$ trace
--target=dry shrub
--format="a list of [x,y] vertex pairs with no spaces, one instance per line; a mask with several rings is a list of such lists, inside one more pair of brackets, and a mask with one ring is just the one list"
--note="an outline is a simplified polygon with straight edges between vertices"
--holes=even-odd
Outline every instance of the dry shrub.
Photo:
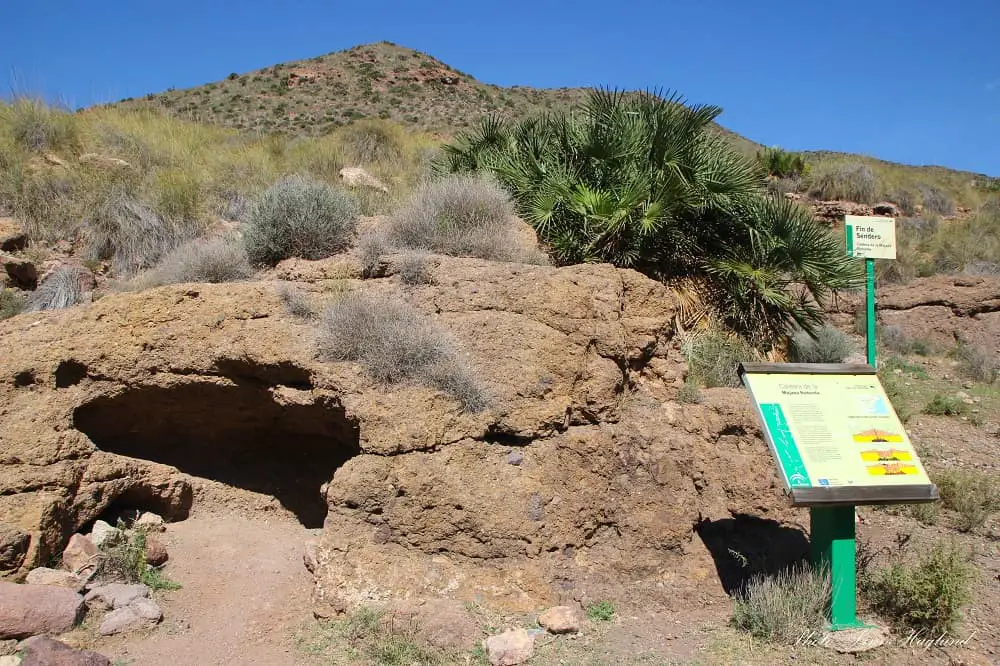
[[735,600],[732,621],[736,627],[766,641],[793,644],[804,635],[822,630],[826,622],[826,613],[830,596],[830,582],[827,573],[817,572],[807,565],[803,564],[774,576],[759,575],[750,580],[744,593]]
[[321,359],[332,361],[352,361],[360,363],[375,381],[387,386],[407,381],[417,381],[437,388],[457,399],[466,411],[477,412],[486,408],[488,402],[485,393],[459,355],[450,336],[433,322],[406,303],[384,297],[349,293],[328,309],[321,318],[318,342]]
[[491,260],[527,263],[547,263],[546,259],[536,248],[528,247],[518,237],[514,223],[514,207],[509,195],[494,179],[481,175],[454,175],[428,182],[419,187],[405,204],[390,217],[388,231],[391,244],[403,248],[425,250],[445,255],[475,257]]
[[318,259],[330,256],[348,246],[359,217],[359,209],[355,200],[344,191],[327,184],[300,176],[294,176],[279,181],[266,190],[251,212],[244,234],[247,255],[254,265],[273,265],[283,259],[294,257]]
[[735,335],[711,328],[689,334],[680,346],[689,366],[689,376],[696,382],[706,387],[739,387],[741,383],[738,372],[739,363],[758,361],[761,355],[746,341]]
[[795,362],[806,363],[841,363],[855,351],[855,345],[848,335],[829,325],[824,325],[817,333],[815,338],[803,331],[796,332],[792,337],[792,358]]
[[35,291],[31,293],[25,306],[25,311],[32,312],[47,310],[68,308],[81,303],[83,299],[83,293],[80,280],[81,276],[79,267],[66,266],[58,269],[41,282]]
[[243,246],[238,239],[230,237],[217,237],[208,239],[195,239],[178,246],[166,255],[158,265],[141,277],[142,287],[152,287],[182,283],[220,283],[248,279],[253,273]]
[[131,276],[154,265],[168,252],[193,234],[192,229],[165,219],[148,206],[129,197],[112,195],[93,210],[87,225],[89,240],[89,251],[92,259],[110,259],[114,273],[123,276]]

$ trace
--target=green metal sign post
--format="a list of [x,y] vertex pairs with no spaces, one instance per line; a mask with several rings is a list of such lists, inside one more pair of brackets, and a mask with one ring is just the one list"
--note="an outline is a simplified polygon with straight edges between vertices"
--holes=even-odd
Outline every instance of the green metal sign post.
[[[828,507],[815,506],[810,508],[810,524],[813,566],[820,571],[829,572],[831,587],[830,614],[830,629],[834,631],[868,626],[856,617],[856,546],[855,505]],[[863,220],[848,218],[844,220],[848,255],[865,257],[866,289],[866,359],[870,366],[877,369],[876,346],[875,256],[884,256],[888,252],[895,256],[894,220]],[[889,234],[885,222],[893,226]]]

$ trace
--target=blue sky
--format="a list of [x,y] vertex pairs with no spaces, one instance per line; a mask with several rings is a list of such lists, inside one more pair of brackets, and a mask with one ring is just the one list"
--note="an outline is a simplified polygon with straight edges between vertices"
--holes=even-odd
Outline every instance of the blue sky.
[[384,39],[424,51],[481,80],[501,85],[560,86],[600,85],[623,88],[663,87],[677,90],[690,101],[723,106],[722,124],[758,142],[793,149],[821,149],[863,153],[910,164],[937,164],[1000,176],[1000,2],[994,0],[687,1],[660,0],[459,2],[455,0],[318,1],[144,0],[4,0],[0,6],[0,61],[7,81],[3,92],[30,92],[78,106],[195,85],[285,61],[310,57]]

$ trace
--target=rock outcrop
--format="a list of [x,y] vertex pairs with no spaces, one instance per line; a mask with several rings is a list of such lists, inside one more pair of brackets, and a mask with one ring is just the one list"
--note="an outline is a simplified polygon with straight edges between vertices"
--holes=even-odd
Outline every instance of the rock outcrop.
[[24,314],[0,323],[0,521],[32,539],[19,567],[33,567],[58,554],[71,534],[96,519],[126,510],[151,510],[171,520],[184,518],[197,489],[219,483],[271,497],[307,525],[326,528],[310,559],[316,580],[317,614],[396,595],[450,596],[523,610],[584,597],[603,586],[621,591],[621,580],[642,581],[670,596],[681,583],[703,581],[712,562],[702,557],[693,569],[680,566],[681,556],[697,545],[696,527],[748,509],[772,515],[783,503],[743,392],[707,390],[702,404],[682,406],[673,401],[685,375],[671,330],[677,306],[671,291],[635,272],[599,265],[558,268],[436,257],[427,284],[407,286],[390,273],[377,280],[359,280],[360,266],[347,256],[279,265],[271,275],[293,280],[318,304],[346,288],[405,299],[448,330],[492,398],[489,410],[467,414],[455,400],[429,387],[407,383],[387,389],[374,384],[356,363],[320,363],[315,350],[315,323],[287,313],[276,282],[170,286],[138,293],[107,295],[90,305],[54,312]]

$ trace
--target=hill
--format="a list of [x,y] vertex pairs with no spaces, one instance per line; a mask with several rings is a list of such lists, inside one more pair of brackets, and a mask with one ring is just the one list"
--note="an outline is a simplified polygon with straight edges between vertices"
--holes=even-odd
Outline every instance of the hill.
[[[505,87],[484,83],[424,53],[388,42],[379,42],[294,62],[283,63],[246,73],[231,73],[227,78],[197,87],[146,95],[143,99],[124,99],[119,105],[128,108],[156,107],[178,117],[244,130],[318,136],[362,118],[388,119],[413,129],[447,136],[472,127],[482,118],[492,113],[517,118],[548,111],[566,109],[580,104],[588,93],[588,88],[543,89],[521,86]],[[721,127],[744,151],[753,153],[759,145]]]

